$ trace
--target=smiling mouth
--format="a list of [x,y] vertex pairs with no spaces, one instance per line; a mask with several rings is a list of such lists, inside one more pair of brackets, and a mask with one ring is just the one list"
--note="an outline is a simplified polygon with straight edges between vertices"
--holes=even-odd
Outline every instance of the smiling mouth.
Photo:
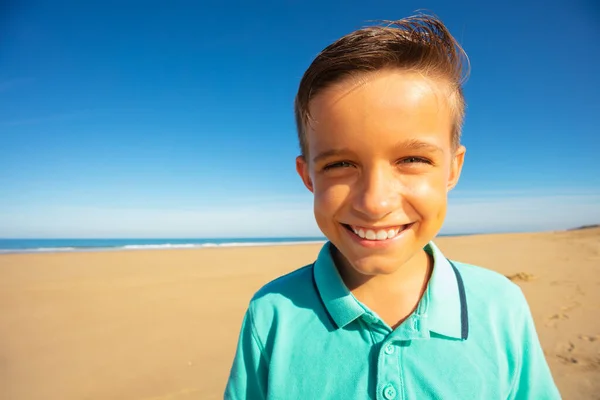
[[368,228],[353,225],[343,224],[341,225],[353,234],[364,240],[373,241],[382,241],[392,239],[405,230],[410,227],[414,223],[410,223],[405,225],[393,226],[380,229]]

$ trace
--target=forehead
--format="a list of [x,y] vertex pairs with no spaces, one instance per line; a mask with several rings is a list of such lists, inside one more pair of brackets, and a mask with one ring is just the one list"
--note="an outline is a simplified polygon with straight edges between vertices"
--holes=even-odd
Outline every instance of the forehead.
[[307,129],[309,148],[322,146],[343,141],[345,145],[350,145],[354,142],[374,142],[387,135],[391,139],[425,139],[436,140],[438,145],[450,144],[450,134],[452,127],[452,114],[449,99],[449,86],[443,81],[426,77],[419,73],[391,70],[368,74],[363,74],[346,79],[325,89],[312,100],[309,107],[311,117]]

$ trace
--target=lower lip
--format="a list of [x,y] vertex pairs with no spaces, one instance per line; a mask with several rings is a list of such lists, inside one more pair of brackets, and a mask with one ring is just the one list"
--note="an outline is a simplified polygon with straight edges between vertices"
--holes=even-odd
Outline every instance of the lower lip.
[[380,240],[370,240],[364,239],[342,226],[342,227],[348,234],[353,240],[362,246],[368,248],[384,248],[394,244],[403,237],[406,232],[411,228],[414,223],[412,223],[405,226],[397,235],[390,239]]

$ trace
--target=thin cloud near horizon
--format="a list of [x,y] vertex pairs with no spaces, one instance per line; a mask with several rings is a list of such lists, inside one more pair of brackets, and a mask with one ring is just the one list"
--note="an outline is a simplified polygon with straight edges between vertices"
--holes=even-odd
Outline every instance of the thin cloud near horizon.
[[[311,197],[304,197],[300,202],[271,202],[267,204],[254,203],[244,206],[177,209],[78,207],[61,206],[44,209],[12,210],[0,214],[0,237],[30,238],[90,237],[101,238],[147,238],[204,237],[208,238],[247,237],[311,237],[322,236],[314,220]],[[537,231],[570,229],[600,223],[600,194],[563,196],[538,196],[472,199],[450,198],[445,222],[440,234],[456,234]]]

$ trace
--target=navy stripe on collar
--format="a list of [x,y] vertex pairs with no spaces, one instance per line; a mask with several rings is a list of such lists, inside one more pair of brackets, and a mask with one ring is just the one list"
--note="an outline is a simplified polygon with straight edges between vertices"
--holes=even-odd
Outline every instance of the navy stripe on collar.
[[456,276],[459,292],[461,307],[461,337],[464,341],[468,338],[469,328],[468,313],[466,295],[464,284],[460,273],[455,265],[449,260],[448,260],[453,269]]

